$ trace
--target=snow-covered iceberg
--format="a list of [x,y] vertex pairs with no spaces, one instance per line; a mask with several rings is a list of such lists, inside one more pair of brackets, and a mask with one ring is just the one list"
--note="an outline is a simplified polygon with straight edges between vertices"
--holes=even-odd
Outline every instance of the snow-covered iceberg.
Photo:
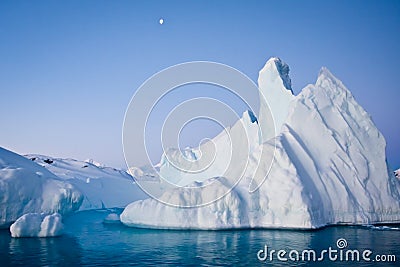
[[25,214],[16,220],[10,227],[11,237],[53,237],[61,235],[63,232],[63,228],[62,217],[60,214],[56,213],[49,215],[42,214],[38,213],[29,213]]
[[27,213],[45,213],[49,214],[54,213],[66,214],[78,210],[83,200],[82,194],[76,187],[69,183],[62,180],[48,170],[26,158],[0,147],[0,228],[8,227],[21,216]]
[[[288,73],[289,67],[279,59],[271,58],[260,72],[259,83],[260,93],[269,103],[276,127],[276,132],[266,127],[270,118],[264,114],[265,107],[261,106],[258,122],[250,117],[251,113],[245,113],[241,121],[252,121],[244,125],[247,133],[252,133],[251,128],[260,128],[258,135],[263,138],[249,138],[251,145],[249,160],[244,176],[236,186],[230,177],[220,177],[219,173],[209,173],[203,179],[196,177],[197,191],[190,186],[177,188],[164,192],[158,200],[148,199],[134,202],[127,206],[120,217],[122,223],[134,227],[209,229],[238,228],[244,227],[257,228],[293,228],[310,229],[332,224],[364,224],[400,222],[400,185],[398,180],[389,173],[385,158],[385,140],[374,124],[367,112],[357,103],[348,89],[325,68],[322,68],[315,84],[306,86],[296,97],[292,93]],[[185,174],[172,169],[164,160],[158,167],[161,174],[174,175],[181,185],[193,185],[193,179],[185,180]],[[203,198],[218,199],[210,204],[192,208],[181,208],[204,203]],[[211,140],[219,146],[224,147],[223,133]],[[249,193],[249,183],[258,182],[258,190]],[[229,192],[222,198],[218,198],[222,192]],[[175,207],[163,203],[176,203]],[[202,187],[202,183],[212,185]],[[273,157],[273,165],[269,164]]]
[[44,167],[62,179],[73,185],[83,193],[84,198],[80,210],[105,208],[124,207],[131,202],[136,200],[143,199],[148,197],[137,185],[129,174],[125,171],[105,166],[92,160],[80,161],[72,159],[63,159],[34,154],[24,156],[32,161]]

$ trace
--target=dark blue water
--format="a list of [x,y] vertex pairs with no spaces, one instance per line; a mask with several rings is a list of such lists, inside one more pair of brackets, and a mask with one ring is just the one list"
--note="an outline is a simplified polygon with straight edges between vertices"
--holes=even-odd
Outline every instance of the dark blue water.
[[[176,231],[152,230],[129,228],[119,224],[104,224],[103,220],[110,211],[83,211],[65,219],[66,234],[56,238],[23,238],[17,239],[11,238],[7,230],[0,230],[0,266],[115,266],[119,265],[132,266],[242,266],[307,266],[311,265],[336,266],[400,266],[400,231],[395,228],[341,227],[330,227],[315,231],[259,230],[224,231]],[[393,254],[399,262],[387,262],[383,263],[359,261],[331,261],[326,257],[323,262],[303,261],[292,261],[284,262],[277,260],[274,253],[272,262],[268,259],[264,262],[257,260],[257,252],[267,245],[269,250],[284,250],[288,253],[292,250],[312,249],[319,252],[330,247],[337,250],[336,241],[340,238],[345,238],[348,245],[346,249],[357,249],[362,251],[369,248],[374,253],[369,257],[373,260],[375,255],[384,255]]]

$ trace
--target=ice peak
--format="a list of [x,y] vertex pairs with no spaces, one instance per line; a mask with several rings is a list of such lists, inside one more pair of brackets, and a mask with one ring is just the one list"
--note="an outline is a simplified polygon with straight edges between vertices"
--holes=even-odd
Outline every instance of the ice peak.
[[337,80],[337,79],[330,71],[327,67],[321,67],[321,68],[318,75],[318,80],[320,79],[324,79]]
[[291,81],[289,77],[289,69],[288,65],[278,58],[274,57],[267,61],[264,67],[260,70],[259,75],[258,82],[260,94],[260,110],[258,116],[258,120],[261,130],[261,139],[263,143],[278,134],[287,116],[290,103],[294,98],[294,97],[291,87]]
[[283,86],[293,94],[293,92],[291,86],[291,80],[289,76],[289,73],[290,69],[288,65],[279,58],[277,57],[271,57],[260,71],[260,78],[263,72],[265,72],[270,71],[278,73],[281,80],[282,80]]
[[330,76],[334,76],[332,74],[327,67],[323,66],[320,70],[318,76],[326,75]]
[[342,82],[331,73],[326,67],[322,67],[319,72],[317,80],[315,85],[317,86],[326,87],[327,83],[330,85],[334,85],[337,87],[345,87]]

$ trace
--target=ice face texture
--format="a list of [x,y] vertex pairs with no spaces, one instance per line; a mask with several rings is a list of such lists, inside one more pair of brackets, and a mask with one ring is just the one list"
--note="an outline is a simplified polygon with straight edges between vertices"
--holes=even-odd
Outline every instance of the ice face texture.
[[125,171],[105,166],[92,160],[80,161],[72,159],[68,159],[54,158],[41,155],[32,154],[25,156],[55,174],[61,179],[71,184],[80,190],[83,195],[83,201],[80,210],[105,208],[124,207],[131,202],[140,199],[148,198],[147,196],[134,182],[132,177]]
[[0,148],[0,227],[3,228],[7,227],[25,213],[55,213],[66,214],[78,210],[83,200],[82,193],[75,187],[71,184],[62,180],[52,173],[32,161],[5,149]]
[[[327,68],[322,68],[315,84],[306,86],[297,96],[293,96],[288,75],[288,68],[280,59],[272,58],[260,72],[259,83],[261,95],[265,95],[277,124],[278,134],[271,135],[268,129],[263,129],[263,109],[261,105],[258,122],[260,124],[264,142],[260,144],[256,138],[252,138],[250,160],[244,177],[237,186],[223,198],[203,207],[185,209],[169,206],[153,199],[134,202],[127,206],[121,216],[121,222],[129,226],[186,229],[216,229],[250,227],[311,229],[333,224],[363,224],[400,222],[400,206],[399,181],[388,170],[385,154],[385,141],[368,114],[357,102],[341,81],[334,77]],[[211,187],[204,187],[203,191],[193,195],[188,188],[180,188],[165,192],[160,199],[166,201],[171,198],[179,199],[181,206],[198,201],[205,197],[211,198],[233,184],[229,177],[218,177],[217,172]],[[255,177],[259,182],[269,169],[268,161],[275,151],[274,162],[266,179],[257,191],[249,193],[249,183]],[[247,131],[254,137],[256,124],[246,112],[242,119]],[[213,140],[220,146],[224,146],[222,133]]]
[[60,214],[56,213],[49,215],[42,214],[38,213],[29,213],[22,216],[15,221],[10,227],[11,237],[53,237],[61,235],[63,232],[63,228],[62,217]]

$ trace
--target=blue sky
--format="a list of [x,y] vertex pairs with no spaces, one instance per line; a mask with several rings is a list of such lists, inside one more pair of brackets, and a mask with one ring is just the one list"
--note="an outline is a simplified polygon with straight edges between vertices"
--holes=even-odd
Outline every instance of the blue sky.
[[[314,83],[320,67],[326,66],[350,89],[358,102],[369,112],[388,142],[387,152],[388,160],[392,167],[400,167],[400,134],[399,111],[400,91],[398,79],[400,56],[400,1],[394,1],[25,1],[0,1],[0,110],[1,118],[0,145],[19,153],[40,153],[55,156],[81,159],[92,158],[116,167],[124,167],[121,139],[124,112],[135,90],[149,77],[162,69],[178,63],[195,60],[206,60],[219,62],[235,67],[256,81],[259,70],[270,56],[277,56],[290,65],[293,89],[296,94],[308,83]],[[158,22],[160,17],[166,20],[162,26]],[[202,134],[208,135],[213,133],[214,129]]]

